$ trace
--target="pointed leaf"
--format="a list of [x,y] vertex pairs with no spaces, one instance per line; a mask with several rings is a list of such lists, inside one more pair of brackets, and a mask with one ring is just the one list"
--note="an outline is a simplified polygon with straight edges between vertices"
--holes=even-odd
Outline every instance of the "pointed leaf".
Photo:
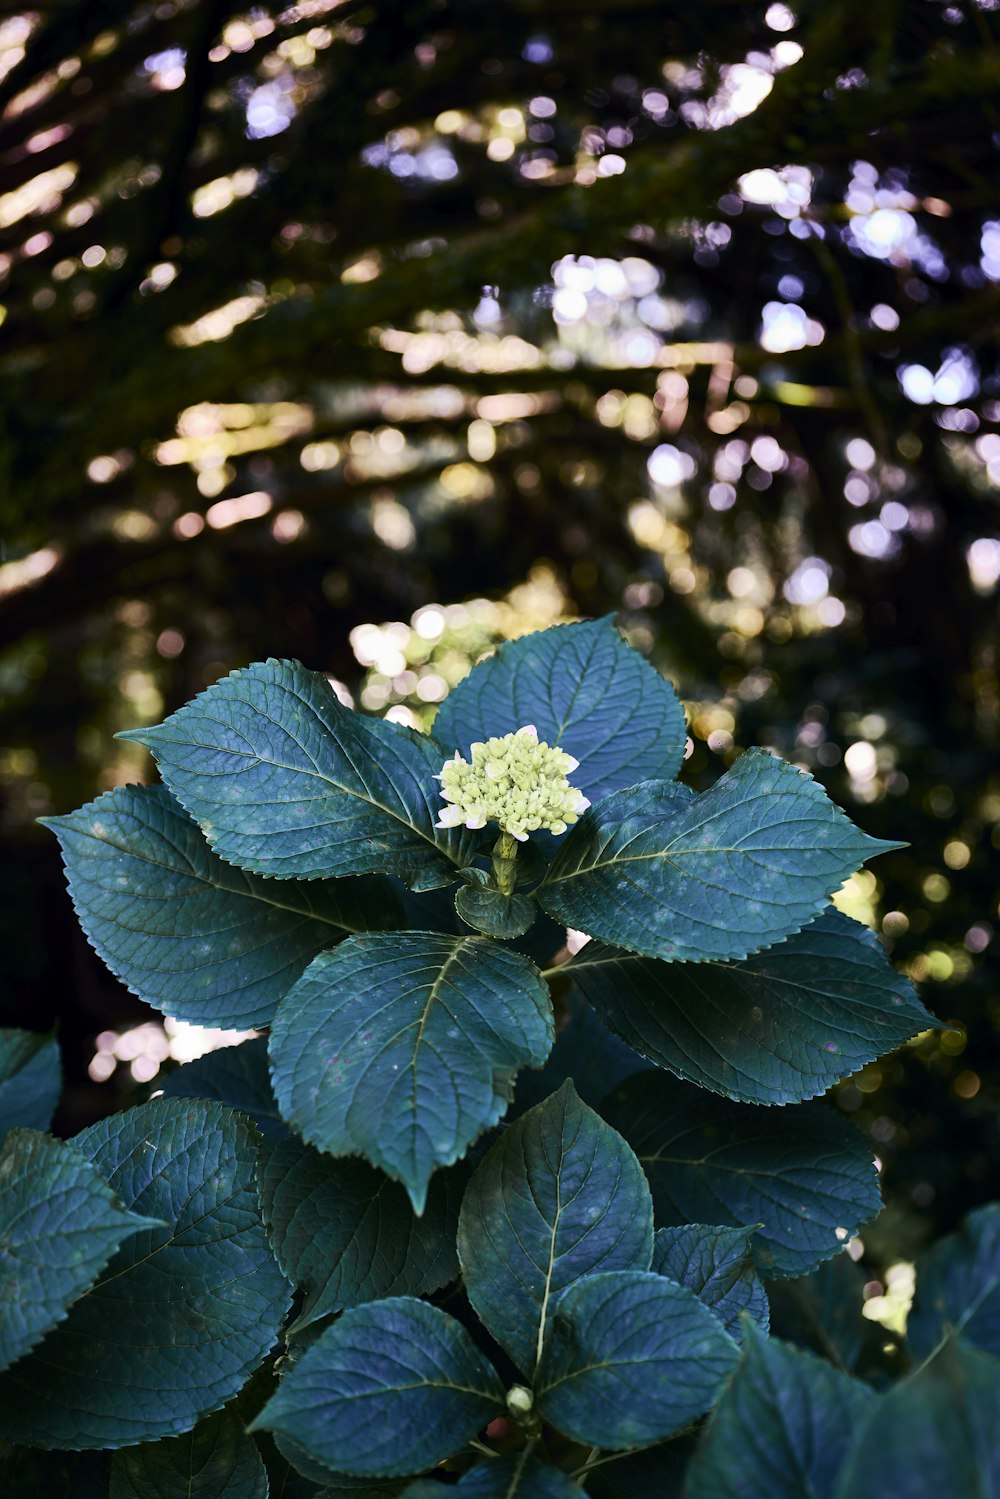
[[455,1245],[460,1184],[447,1172],[432,1178],[425,1213],[417,1219],[403,1188],[358,1158],[335,1159],[291,1138],[278,1143],[262,1157],[258,1173],[263,1213],[277,1260],[289,1281],[305,1291],[305,1301],[295,1327],[303,1327],[329,1314],[377,1298],[435,1290],[456,1275],[458,1267]]
[[543,1350],[558,1296],[582,1276],[599,1271],[649,1268],[652,1245],[652,1200],[640,1165],[627,1143],[579,1098],[569,1081],[554,1094],[508,1127],[477,1168],[464,1195],[459,1222],[459,1253],[467,1294],[479,1317],[525,1375],[531,1375]]
[[832,908],[799,933],[757,955],[739,961],[667,963],[591,943],[578,954],[566,971],[606,1024],[643,1057],[687,1080],[739,1101],[778,1105],[821,1095],[831,1084],[937,1023],[921,1005],[908,981],[894,971],[874,933]]
[[628,1078],[602,1105],[603,1116],[628,1139],[643,1165],[651,1185],[657,1221],[665,1227],[709,1220],[735,1227],[761,1222],[765,1224],[752,1238],[759,1270],[774,1276],[801,1275],[835,1253],[879,1209],[880,1201],[872,1154],[860,1133],[821,1103],[804,1103],[778,1111],[735,1104],[651,1071]]
[[271,659],[231,673],[154,728],[126,732],[119,737],[143,743],[155,754],[164,782],[199,824],[213,848],[227,862],[266,876],[309,879],[384,872],[396,874],[415,890],[451,883],[470,840],[465,830],[445,832],[433,828],[440,802],[434,777],[443,760],[434,742],[390,721],[370,719],[343,706],[324,677],[294,662]]
[[226,1410],[206,1418],[187,1434],[117,1452],[112,1461],[109,1499],[268,1499],[268,1477],[257,1449],[236,1412]]
[[543,1351],[535,1382],[537,1407],[544,1418],[576,1441],[618,1451],[669,1437],[707,1410],[738,1355],[737,1346],[713,1315],[691,1291],[651,1272],[614,1271],[587,1277],[575,1283],[559,1298],[552,1332]]
[[466,756],[471,742],[515,731],[526,723],[535,724],[540,739],[572,754],[581,764],[570,780],[595,802],[612,791],[653,777],[672,778],[680,768],[686,741],[685,716],[671,684],[623,640],[609,616],[598,620],[554,627],[501,645],[494,655],[480,664],[448,694],[434,721],[433,735],[449,755],[456,749]]
[[956,1338],[913,1376],[900,1382],[870,1407],[869,1417],[856,1437],[840,1475],[835,1499],[858,1499],[858,1495],[889,1496],[893,1499],[993,1499],[1000,1491],[1000,1360]]
[[319,952],[351,933],[392,925],[399,909],[388,880],[347,880],[313,884],[267,881],[227,864],[210,849],[194,823],[164,787],[125,786],[109,792],[70,815],[48,820],[60,838],[72,900],[86,935],[113,973],[141,998],[171,1016],[202,1025],[249,1028],[270,1023],[277,1002]]
[[49,1128],[62,1088],[61,1064],[58,1044],[53,1036],[17,1029],[0,1029],[0,1141],[8,1130],[16,1127],[44,1131]]
[[136,1234],[124,1244],[95,1285],[75,1302],[66,1321],[51,1332],[36,1350],[0,1377],[0,1435],[54,1447],[120,1447],[180,1434],[233,1397],[272,1348],[289,1301],[288,1289],[268,1249],[253,1177],[259,1136],[247,1120],[221,1105],[205,1101],[162,1098],[116,1115],[84,1130],[73,1142],[108,1182],[122,1204],[169,1224]]
[[[502,1456],[494,1460],[482,1462],[465,1473],[453,1491],[461,1494],[464,1499],[581,1499],[581,1489],[566,1473],[538,1460],[525,1448],[519,1453]],[[419,1479],[402,1491],[401,1499],[441,1499],[450,1492],[430,1479]]]
[[150,1219],[126,1211],[86,1156],[69,1145],[30,1130],[11,1129],[0,1152],[0,1370],[22,1357],[67,1315],[68,1308],[95,1281],[121,1243],[150,1226]]
[[671,1228],[660,1228],[655,1235],[651,1269],[689,1288],[720,1320],[726,1331],[738,1342],[743,1342],[741,1315],[745,1312],[762,1332],[767,1333],[769,1322],[767,1294],[756,1273],[748,1229],[690,1224]]
[[951,1329],[986,1352],[1000,1356],[1000,1204],[994,1203],[970,1212],[957,1232],[940,1240],[917,1260],[915,1297],[907,1323],[907,1340],[917,1359],[928,1357]]
[[813,921],[848,874],[873,855],[901,845],[871,838],[859,831],[808,774],[761,749],[745,752],[708,792],[683,802],[674,789],[650,782],[615,794],[587,813],[569,835],[536,894],[543,908],[569,926],[646,956],[691,961],[742,958],[775,944]]
[[[832,1499],[850,1443],[873,1400],[872,1390],[817,1358],[774,1339],[767,1339],[750,1329],[743,1358],[720,1398],[690,1466],[684,1499],[728,1499],[735,1494],[747,1499]],[[863,1486],[856,1493],[893,1492]]]
[[357,1475],[390,1476],[418,1473],[452,1455],[503,1408],[504,1393],[496,1374],[459,1323],[440,1310],[414,1298],[402,1297],[374,1302],[345,1312],[292,1367],[254,1425],[292,1437],[310,1456],[331,1469]]
[[480,1133],[502,1116],[519,1066],[541,1066],[552,1044],[553,1020],[547,987],[528,958],[485,938],[409,932],[355,937],[316,959],[279,1008],[270,1043],[275,1092],[283,1115],[307,1141],[334,1155],[361,1154],[406,1187],[417,1212],[422,1211],[430,1172],[459,1158]]
[[[465,925],[493,938],[511,939],[523,936],[533,924],[538,909],[532,897],[515,894],[506,897],[497,890],[484,887],[478,884],[460,886],[455,895],[455,910]],[[477,875],[485,872],[476,870]]]
[[211,1052],[156,1078],[155,1085],[165,1096],[213,1099],[240,1111],[251,1119],[265,1139],[280,1139],[288,1136],[288,1127],[281,1118],[274,1095],[269,1074],[266,1037],[261,1036]]

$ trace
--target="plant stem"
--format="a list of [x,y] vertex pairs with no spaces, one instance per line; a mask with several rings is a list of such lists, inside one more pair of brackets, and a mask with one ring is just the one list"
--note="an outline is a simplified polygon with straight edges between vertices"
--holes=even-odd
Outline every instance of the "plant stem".
[[492,871],[497,891],[506,896],[513,895],[516,883],[515,873],[518,842],[512,835],[502,831],[492,851]]

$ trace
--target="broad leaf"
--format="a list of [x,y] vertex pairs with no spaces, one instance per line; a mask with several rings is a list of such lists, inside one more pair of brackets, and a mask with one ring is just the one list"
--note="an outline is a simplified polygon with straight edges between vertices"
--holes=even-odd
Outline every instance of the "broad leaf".
[[713,1311],[729,1334],[738,1342],[743,1342],[741,1314],[746,1313],[754,1324],[766,1334],[769,1323],[769,1310],[766,1292],[757,1275],[748,1230],[697,1224],[658,1229],[654,1239],[652,1269],[689,1288]]
[[335,1159],[293,1139],[280,1142],[263,1155],[258,1173],[263,1214],[277,1260],[289,1281],[304,1290],[305,1300],[296,1327],[303,1327],[330,1314],[380,1297],[433,1291],[454,1277],[458,1268],[455,1248],[459,1187],[451,1173],[439,1173],[432,1179],[424,1216],[416,1218],[403,1187],[357,1158]]
[[288,1129],[279,1113],[269,1074],[266,1037],[257,1037],[233,1046],[226,1046],[183,1065],[164,1075],[158,1075],[154,1086],[166,1096],[212,1099],[228,1105],[249,1117],[267,1140],[287,1137]]
[[[34,1131],[11,1129],[0,1153],[0,1370],[26,1354],[43,1336],[67,1315],[68,1308],[94,1282],[123,1241],[149,1227],[151,1219],[126,1211],[86,1156],[71,1146]],[[16,1440],[27,1434],[14,1432]]]
[[400,1499],[441,1499],[450,1492],[460,1493],[464,1499],[581,1499],[581,1489],[567,1474],[533,1457],[526,1447],[520,1452],[485,1461],[468,1470],[452,1491],[429,1479],[419,1479],[404,1490]]
[[44,1131],[50,1126],[62,1087],[61,1065],[58,1044],[53,1036],[17,1029],[0,1029],[0,1141],[8,1130],[16,1127]]
[[[871,1389],[810,1354],[749,1330],[744,1356],[718,1401],[689,1470],[685,1499],[730,1499],[735,1493],[746,1499],[833,1499],[837,1480],[852,1439],[874,1398]],[[905,1490],[879,1489],[866,1483],[855,1493],[901,1493]]]
[[570,989],[564,1000],[561,992],[569,986],[557,978],[553,987],[560,999],[557,1003],[559,1026],[553,1048],[541,1071],[524,1070],[519,1076],[512,1113],[520,1113],[551,1095],[567,1078],[571,1078],[580,1097],[595,1108],[612,1088],[643,1066],[642,1059],[605,1026],[579,994]]
[[881,1206],[871,1152],[860,1132],[821,1103],[802,1103],[779,1111],[735,1104],[656,1072],[644,1072],[625,1081],[602,1105],[603,1116],[626,1137],[641,1160],[651,1185],[657,1222],[665,1226],[711,1221],[735,1227],[763,1223],[753,1239],[758,1268],[768,1276],[799,1276],[834,1254]]
[[434,742],[392,722],[364,717],[341,704],[325,678],[294,661],[270,660],[233,672],[154,728],[126,732],[118,737],[141,742],[155,754],[164,782],[195,819],[221,859],[266,876],[313,879],[382,872],[396,874],[415,890],[449,884],[466,857],[470,836],[464,829],[448,832],[433,828],[440,803],[435,775],[443,760]]
[[609,617],[547,629],[502,645],[492,657],[480,664],[448,694],[434,721],[433,735],[450,755],[456,748],[466,757],[472,742],[512,732],[529,722],[535,725],[540,739],[572,754],[580,763],[570,780],[595,802],[617,788],[655,777],[669,779],[679,770],[686,742],[685,716],[671,684],[623,640]]
[[937,1242],[917,1260],[915,1297],[907,1323],[907,1338],[916,1358],[926,1358],[951,1330],[986,1352],[1000,1356],[1000,1204],[994,1203],[971,1212],[956,1232]]
[[856,1368],[865,1345],[878,1335],[878,1342],[884,1342],[884,1330],[863,1317],[863,1291],[867,1276],[846,1251],[841,1251],[803,1278],[770,1281],[768,1288],[772,1333],[817,1353],[843,1371],[851,1374]]
[[897,1499],[994,1499],[1000,1492],[1000,1360],[954,1338],[924,1367],[870,1405],[868,1418],[855,1439],[841,1473],[834,1499],[857,1499],[861,1494]]
[[120,1447],[180,1434],[235,1396],[272,1347],[289,1301],[288,1289],[268,1249],[253,1177],[259,1135],[241,1116],[214,1102],[162,1098],[99,1122],[77,1135],[74,1145],[106,1179],[122,1204],[170,1225],[135,1234],[124,1244],[95,1285],[75,1302],[66,1321],[52,1331],[36,1350],[0,1377],[0,1434],[52,1447]]
[[266,880],[233,867],[214,854],[193,822],[164,787],[127,786],[109,792],[69,816],[47,820],[60,839],[72,898],[84,932],[113,973],[148,1003],[174,1017],[209,1026],[251,1027],[270,1023],[276,1004],[316,954],[351,933],[391,925],[400,910],[387,880],[328,881],[312,884]]
[[332,1470],[359,1475],[390,1476],[418,1473],[449,1457],[503,1408],[504,1394],[497,1376],[461,1325],[442,1311],[414,1298],[402,1297],[378,1301],[346,1311],[290,1368],[277,1392],[258,1417],[255,1426],[287,1435],[312,1457]]
[[401,1492],[403,1482],[399,1480],[358,1477],[334,1471],[326,1464],[319,1462],[286,1435],[256,1429],[256,1440],[262,1444],[270,1443],[281,1460],[287,1462],[287,1470],[298,1479],[299,1486],[309,1484],[309,1496],[314,1496],[318,1488],[323,1499],[346,1494],[362,1499],[392,1499]]
[[[460,886],[455,895],[455,909],[465,926],[497,939],[512,939],[523,936],[533,924],[538,909],[533,898],[516,894],[505,896],[496,890],[476,882]],[[486,878],[485,871],[475,870],[468,873]]]
[[607,1025],[643,1057],[693,1083],[746,1103],[783,1104],[821,1095],[832,1083],[937,1023],[921,1005],[908,981],[894,971],[874,933],[831,908],[804,930],[764,952],[740,961],[667,963],[591,943],[568,966],[567,973]]
[[222,1411],[206,1418],[187,1434],[117,1452],[112,1462],[109,1499],[268,1499],[268,1481],[264,1465],[252,1438],[245,1431],[242,1420],[233,1411]]
[[558,1301],[552,1332],[544,1348],[534,1384],[540,1414],[573,1440],[616,1451],[666,1438],[706,1412],[738,1355],[737,1346],[713,1315],[691,1291],[651,1272],[616,1271],[585,1277],[569,1288]]
[[847,876],[872,855],[901,845],[871,838],[859,831],[808,774],[758,748],[744,753],[707,793],[684,801],[675,786],[651,782],[619,792],[588,812],[568,836],[536,895],[544,908],[568,926],[641,954],[672,960],[740,959],[776,944],[812,921]]
[[481,937],[408,932],[354,937],[316,959],[279,1008],[270,1043],[275,1092],[283,1115],[311,1143],[334,1155],[361,1154],[407,1188],[416,1211],[421,1213],[431,1172],[460,1158],[474,1139],[501,1116],[509,1101],[518,1068],[542,1065],[552,1044],[553,1024],[548,991],[533,964],[520,954]]
[[475,1171],[464,1196],[459,1223],[459,1253],[467,1294],[478,1315],[526,1376],[535,1369],[549,1331],[557,1297],[582,1276],[601,1271],[649,1268],[652,1245],[652,1199],[641,1167],[626,1142],[580,1099],[569,1081],[555,1094],[529,1111],[504,1131]]

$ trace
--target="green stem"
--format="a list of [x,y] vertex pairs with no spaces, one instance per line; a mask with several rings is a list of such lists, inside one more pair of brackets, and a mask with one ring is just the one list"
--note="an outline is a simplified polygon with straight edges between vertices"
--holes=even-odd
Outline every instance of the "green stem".
[[516,861],[519,842],[509,833],[502,831],[492,851],[492,869],[494,882],[498,891],[505,896],[513,895],[516,885]]

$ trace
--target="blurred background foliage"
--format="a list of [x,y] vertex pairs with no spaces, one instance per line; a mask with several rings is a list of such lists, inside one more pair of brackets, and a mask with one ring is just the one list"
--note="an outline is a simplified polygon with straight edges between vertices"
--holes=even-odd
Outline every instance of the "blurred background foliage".
[[689,781],[703,788],[748,744],[766,743],[811,771],[869,832],[912,844],[853,881],[841,901],[875,928],[947,1026],[839,1086],[835,1100],[873,1139],[890,1207],[867,1247],[876,1264],[907,1254],[999,1189],[1000,999],[994,986],[1000,833],[996,592],[1000,573],[1000,380],[995,339],[1000,273],[1000,0],[507,0],[316,0],[247,6],[227,0],[67,0],[30,9],[0,5],[0,506],[0,777],[7,856],[0,879],[6,1024],[59,1026],[70,1080],[61,1125],[74,1130],[208,1043],[185,1026],[164,1027],[110,979],[76,930],[52,841],[33,822],[152,768],[114,729],[156,720],[235,665],[289,654],[327,673],[360,708],[427,727],[446,689],[498,641],[567,617],[615,612],[631,640],[677,683],[690,714]]

